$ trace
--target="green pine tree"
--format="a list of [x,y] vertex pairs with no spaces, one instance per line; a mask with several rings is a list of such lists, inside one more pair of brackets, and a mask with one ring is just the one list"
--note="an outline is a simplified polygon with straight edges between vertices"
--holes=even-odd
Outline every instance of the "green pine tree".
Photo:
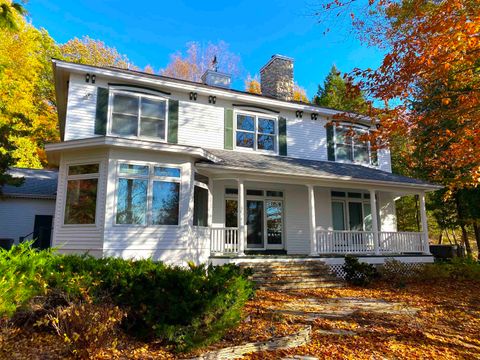
[[322,106],[339,110],[349,111],[361,113],[365,112],[367,108],[366,100],[363,94],[355,94],[348,91],[347,83],[335,65],[333,65],[323,84],[318,86],[318,91],[312,102],[316,104]]

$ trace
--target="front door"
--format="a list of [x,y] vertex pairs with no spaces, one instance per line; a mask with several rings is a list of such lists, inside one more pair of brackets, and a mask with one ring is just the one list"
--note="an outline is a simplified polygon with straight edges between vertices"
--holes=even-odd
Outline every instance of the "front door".
[[[284,204],[283,200],[271,199],[260,199],[247,199],[245,209],[247,230],[246,249],[253,250],[263,250],[272,249],[280,250],[284,248],[283,221]],[[237,227],[238,204],[236,199],[226,199],[225,208],[225,227]]]

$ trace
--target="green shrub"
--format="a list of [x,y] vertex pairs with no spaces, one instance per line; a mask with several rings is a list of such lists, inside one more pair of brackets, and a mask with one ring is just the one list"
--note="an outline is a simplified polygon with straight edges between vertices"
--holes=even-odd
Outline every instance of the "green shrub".
[[360,286],[366,286],[379,277],[378,271],[376,270],[375,266],[367,263],[359,262],[358,258],[350,255],[346,255],[345,258],[345,262],[343,266],[343,270],[345,273],[345,280],[349,283],[353,285]]
[[159,338],[176,345],[179,350],[186,350],[196,346],[207,344],[218,339],[226,329],[236,324],[241,319],[241,310],[253,291],[252,285],[237,266],[229,265],[218,267],[192,266],[188,269],[168,266],[148,260],[126,260],[115,258],[96,259],[91,257],[70,256],[57,257],[54,286],[63,288],[65,292],[83,299],[88,296],[95,298],[109,297],[115,305],[127,310],[127,318],[124,324],[128,332],[142,338]]
[[37,251],[31,248],[31,242],[27,242],[14,247],[9,250],[0,249],[0,318],[10,317],[19,309],[27,305],[31,298],[42,293],[44,294],[48,286],[45,275],[49,270],[53,256],[52,252],[48,250],[42,251]]
[[253,285],[239,267],[232,265],[218,266],[191,266],[187,268],[169,266],[149,260],[127,260],[116,258],[107,258],[99,259],[88,256],[67,255],[63,256],[53,254],[49,251],[33,251],[24,244],[0,255],[0,268],[10,269],[1,275],[0,290],[10,291],[9,295],[0,301],[2,315],[10,316],[21,306],[26,306],[33,297],[41,293],[53,292],[63,294],[67,302],[73,304],[87,302],[100,305],[105,298],[126,313],[126,318],[123,322],[123,328],[132,335],[146,339],[156,338],[175,345],[179,351],[187,350],[197,346],[208,344],[220,338],[227,329],[237,324],[241,317],[241,311],[245,303],[253,293]]

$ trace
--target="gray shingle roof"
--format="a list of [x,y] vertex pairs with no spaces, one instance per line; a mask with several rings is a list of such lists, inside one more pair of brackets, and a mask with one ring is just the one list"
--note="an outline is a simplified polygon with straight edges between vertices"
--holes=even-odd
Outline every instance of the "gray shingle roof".
[[284,175],[310,176],[327,178],[338,177],[346,177],[354,180],[379,181],[389,183],[400,183],[408,185],[418,185],[422,187],[427,187],[436,188],[436,185],[430,184],[421,180],[393,174],[388,172],[364,166],[352,164],[323,161],[310,160],[281,156],[273,156],[254,153],[224,150],[205,149],[221,160],[216,162],[200,161],[199,163],[209,164],[209,166],[215,166],[249,170],[258,170],[261,172],[276,173]]
[[2,191],[5,196],[13,197],[36,198],[47,198],[54,199],[56,195],[58,176],[58,171],[54,170],[33,169],[19,168],[11,168],[8,173],[15,177],[24,177],[24,183],[18,187],[8,185],[3,187]]

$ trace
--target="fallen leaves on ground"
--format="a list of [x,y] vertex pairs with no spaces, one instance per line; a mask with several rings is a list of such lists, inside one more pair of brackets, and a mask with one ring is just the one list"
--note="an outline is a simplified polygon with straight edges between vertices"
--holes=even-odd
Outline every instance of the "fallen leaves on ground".
[[[480,282],[454,282],[438,284],[411,284],[400,290],[385,284],[380,284],[368,289],[351,287],[309,290],[293,293],[258,291],[255,298],[248,303],[244,311],[246,317],[238,326],[227,333],[222,340],[208,347],[182,356],[191,357],[210,350],[270,339],[295,333],[306,324],[312,325],[311,342],[307,345],[291,349],[256,353],[249,355],[246,359],[276,359],[297,355],[307,355],[333,359],[412,358],[465,359],[480,358]],[[0,358],[17,359],[53,359],[68,358],[68,352],[60,339],[51,333],[17,328],[5,327],[0,330]],[[180,357],[167,348],[155,343],[143,343],[122,335],[115,348],[99,349],[96,359],[174,359]],[[366,307],[351,308],[346,312],[342,312],[342,299],[366,300]],[[315,309],[330,309],[335,316],[320,316]],[[367,311],[370,302],[376,300],[380,306],[378,310]],[[384,304],[403,304],[394,306],[395,311],[382,312]]]

